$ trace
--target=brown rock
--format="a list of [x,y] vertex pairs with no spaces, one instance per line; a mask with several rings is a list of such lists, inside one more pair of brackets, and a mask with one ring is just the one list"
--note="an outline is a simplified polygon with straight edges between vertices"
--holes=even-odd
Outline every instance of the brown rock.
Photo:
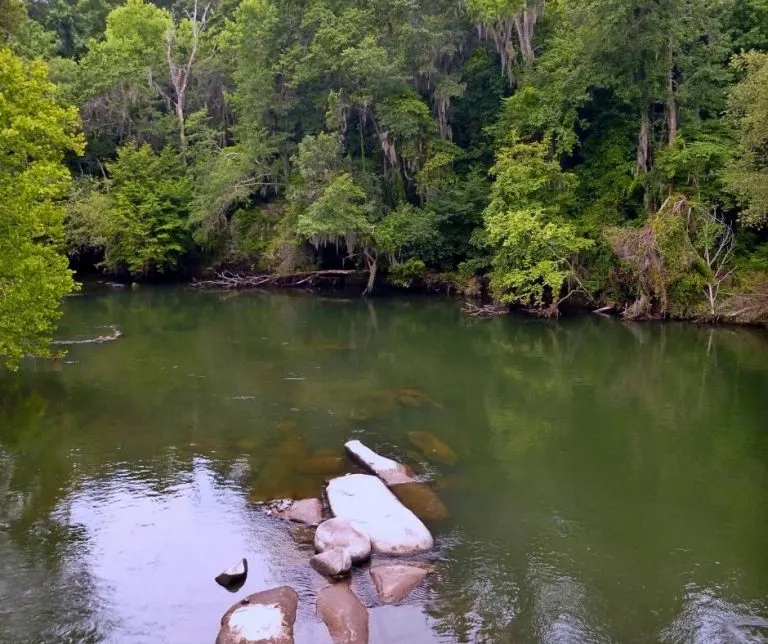
[[277,515],[281,518],[308,525],[318,525],[322,520],[323,509],[320,500],[315,498],[309,498],[295,501],[285,510],[278,512]]
[[435,521],[444,520],[449,517],[449,511],[445,505],[440,499],[434,490],[425,484],[417,482],[403,483],[390,486],[390,489],[400,502],[413,512],[416,516],[423,520],[430,520]]
[[298,524],[291,526],[290,533],[295,542],[302,545],[314,545],[315,530],[314,527]]
[[344,469],[346,458],[342,455],[335,454],[331,455],[327,454],[314,454],[307,459],[296,463],[295,468],[297,472],[305,474],[317,474],[332,475],[341,473]]
[[332,548],[313,556],[310,560],[311,567],[321,574],[331,578],[335,578],[344,576],[348,574],[352,565],[352,561],[348,550],[341,548]]
[[222,617],[220,630],[215,644],[293,644],[293,625],[295,621],[298,603],[298,594],[287,585],[254,594],[233,605]]
[[410,431],[407,435],[410,442],[418,448],[428,460],[444,463],[450,465],[455,465],[459,459],[455,452],[445,443],[430,432],[426,431]]
[[371,567],[370,572],[380,600],[384,604],[400,603],[428,573],[427,569],[405,565],[382,565]]
[[368,612],[366,608],[355,595],[347,583],[338,583],[324,588],[319,593],[317,603],[317,613],[326,625],[334,644],[368,644]]

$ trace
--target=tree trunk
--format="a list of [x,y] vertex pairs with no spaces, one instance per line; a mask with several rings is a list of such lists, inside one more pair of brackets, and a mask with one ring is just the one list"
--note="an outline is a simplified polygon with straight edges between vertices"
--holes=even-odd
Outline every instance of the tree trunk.
[[369,248],[365,247],[363,252],[368,266],[369,276],[367,284],[363,294],[366,295],[372,293],[375,281],[377,268],[377,261],[375,255],[371,253]]
[[650,162],[650,125],[647,110],[645,110],[642,116],[640,129],[638,137],[636,163],[636,174],[639,175],[645,173],[649,170]]
[[184,153],[187,147],[187,142],[185,130],[184,105],[184,93],[182,92],[177,98],[175,105],[175,110],[179,128],[180,146],[181,152]]
[[678,127],[678,123],[676,101],[673,75],[674,71],[673,50],[671,40],[668,44],[668,59],[667,82],[667,104],[668,142],[670,146],[674,145],[676,139]]

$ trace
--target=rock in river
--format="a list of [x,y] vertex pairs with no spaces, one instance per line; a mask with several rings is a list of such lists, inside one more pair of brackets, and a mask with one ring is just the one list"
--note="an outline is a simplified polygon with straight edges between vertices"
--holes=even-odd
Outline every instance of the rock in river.
[[244,558],[214,578],[217,583],[231,592],[235,592],[243,586],[246,580],[248,572],[248,566],[247,559]]
[[414,566],[402,565],[379,565],[371,568],[370,573],[380,600],[384,604],[400,603],[427,574],[428,570]]
[[311,498],[295,501],[284,510],[277,512],[277,516],[296,522],[308,525],[318,525],[322,520],[322,504],[319,499]]
[[398,499],[402,503],[422,520],[431,521],[438,521],[447,519],[449,516],[449,512],[445,504],[441,501],[436,492],[424,483],[416,482],[393,485],[389,488]]
[[331,578],[341,577],[349,573],[352,563],[349,551],[345,548],[331,548],[313,556],[310,560],[310,566],[321,574]]
[[332,479],[329,483],[326,491],[333,515],[353,523],[368,535],[374,551],[385,554],[410,554],[429,550],[435,545],[431,533],[416,515],[399,502],[380,480],[374,476],[362,474],[352,474]]
[[336,517],[321,523],[316,530],[314,539],[315,549],[320,552],[336,548],[348,550],[352,563],[359,563],[369,558],[372,545],[368,534],[359,527],[342,518]]
[[334,644],[368,644],[368,611],[353,592],[347,583],[338,583],[326,587],[319,592],[317,603],[317,613],[326,625]]
[[455,452],[445,443],[430,432],[426,431],[410,431],[407,435],[410,442],[418,448],[428,460],[444,463],[450,465],[455,465],[459,459]]
[[297,593],[287,585],[254,594],[233,605],[222,617],[220,630],[215,644],[293,644],[293,625],[295,621],[298,603]]
[[345,443],[345,448],[352,458],[363,467],[374,473],[388,485],[392,485],[411,482],[415,480],[409,473],[408,468],[404,465],[393,460],[382,456],[370,449],[358,440],[353,440]]

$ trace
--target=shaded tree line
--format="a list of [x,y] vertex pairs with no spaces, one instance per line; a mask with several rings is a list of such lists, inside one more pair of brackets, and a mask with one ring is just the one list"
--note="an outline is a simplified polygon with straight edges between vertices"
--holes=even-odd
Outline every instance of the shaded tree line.
[[[356,268],[367,271],[366,292],[382,277],[405,287],[433,275],[464,287],[481,277],[494,301],[555,315],[569,303],[613,308],[628,317],[703,317],[762,322],[768,309],[768,13],[767,0],[467,0],[376,0],[362,5],[350,0],[126,0],[0,0],[3,55],[23,72],[14,82],[25,87],[35,82],[53,110],[79,110],[83,138],[48,146],[71,177],[69,193],[29,196],[62,212],[50,232],[30,231],[30,244],[68,255],[71,265],[137,278],[221,268],[273,273]],[[19,139],[4,137],[11,158],[28,165]],[[29,104],[25,118],[50,126]],[[16,128],[3,104],[3,128]],[[6,170],[1,181],[18,181]],[[4,80],[3,97],[14,93]]]

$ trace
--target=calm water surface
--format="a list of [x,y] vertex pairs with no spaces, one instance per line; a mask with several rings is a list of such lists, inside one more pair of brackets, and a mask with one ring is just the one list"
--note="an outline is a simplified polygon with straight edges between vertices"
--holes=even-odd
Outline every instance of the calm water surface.
[[[182,289],[145,289],[70,298],[60,331],[62,340],[81,340],[107,333],[113,324],[125,332],[116,342],[72,344],[63,364],[29,363],[18,376],[0,378],[0,641],[9,643],[90,642],[211,644],[221,615],[239,596],[287,582],[302,598],[296,630],[298,644],[330,641],[314,613],[314,595],[324,583],[307,565],[308,551],[292,541],[286,525],[261,513],[256,503],[274,497],[317,495],[345,440],[355,437],[427,474],[451,513],[450,519],[430,526],[437,538],[436,571],[401,607],[378,607],[366,571],[357,573],[354,588],[371,609],[372,643],[484,642],[760,642],[768,640],[768,337],[757,332],[678,325],[637,325],[590,317],[549,322],[520,317],[475,322],[462,317],[457,302],[425,299],[338,300],[280,295],[200,293]],[[407,437],[412,430],[432,431],[460,456],[455,465],[427,461]],[[213,583],[215,574],[245,554],[251,565],[249,580],[236,596]]]

